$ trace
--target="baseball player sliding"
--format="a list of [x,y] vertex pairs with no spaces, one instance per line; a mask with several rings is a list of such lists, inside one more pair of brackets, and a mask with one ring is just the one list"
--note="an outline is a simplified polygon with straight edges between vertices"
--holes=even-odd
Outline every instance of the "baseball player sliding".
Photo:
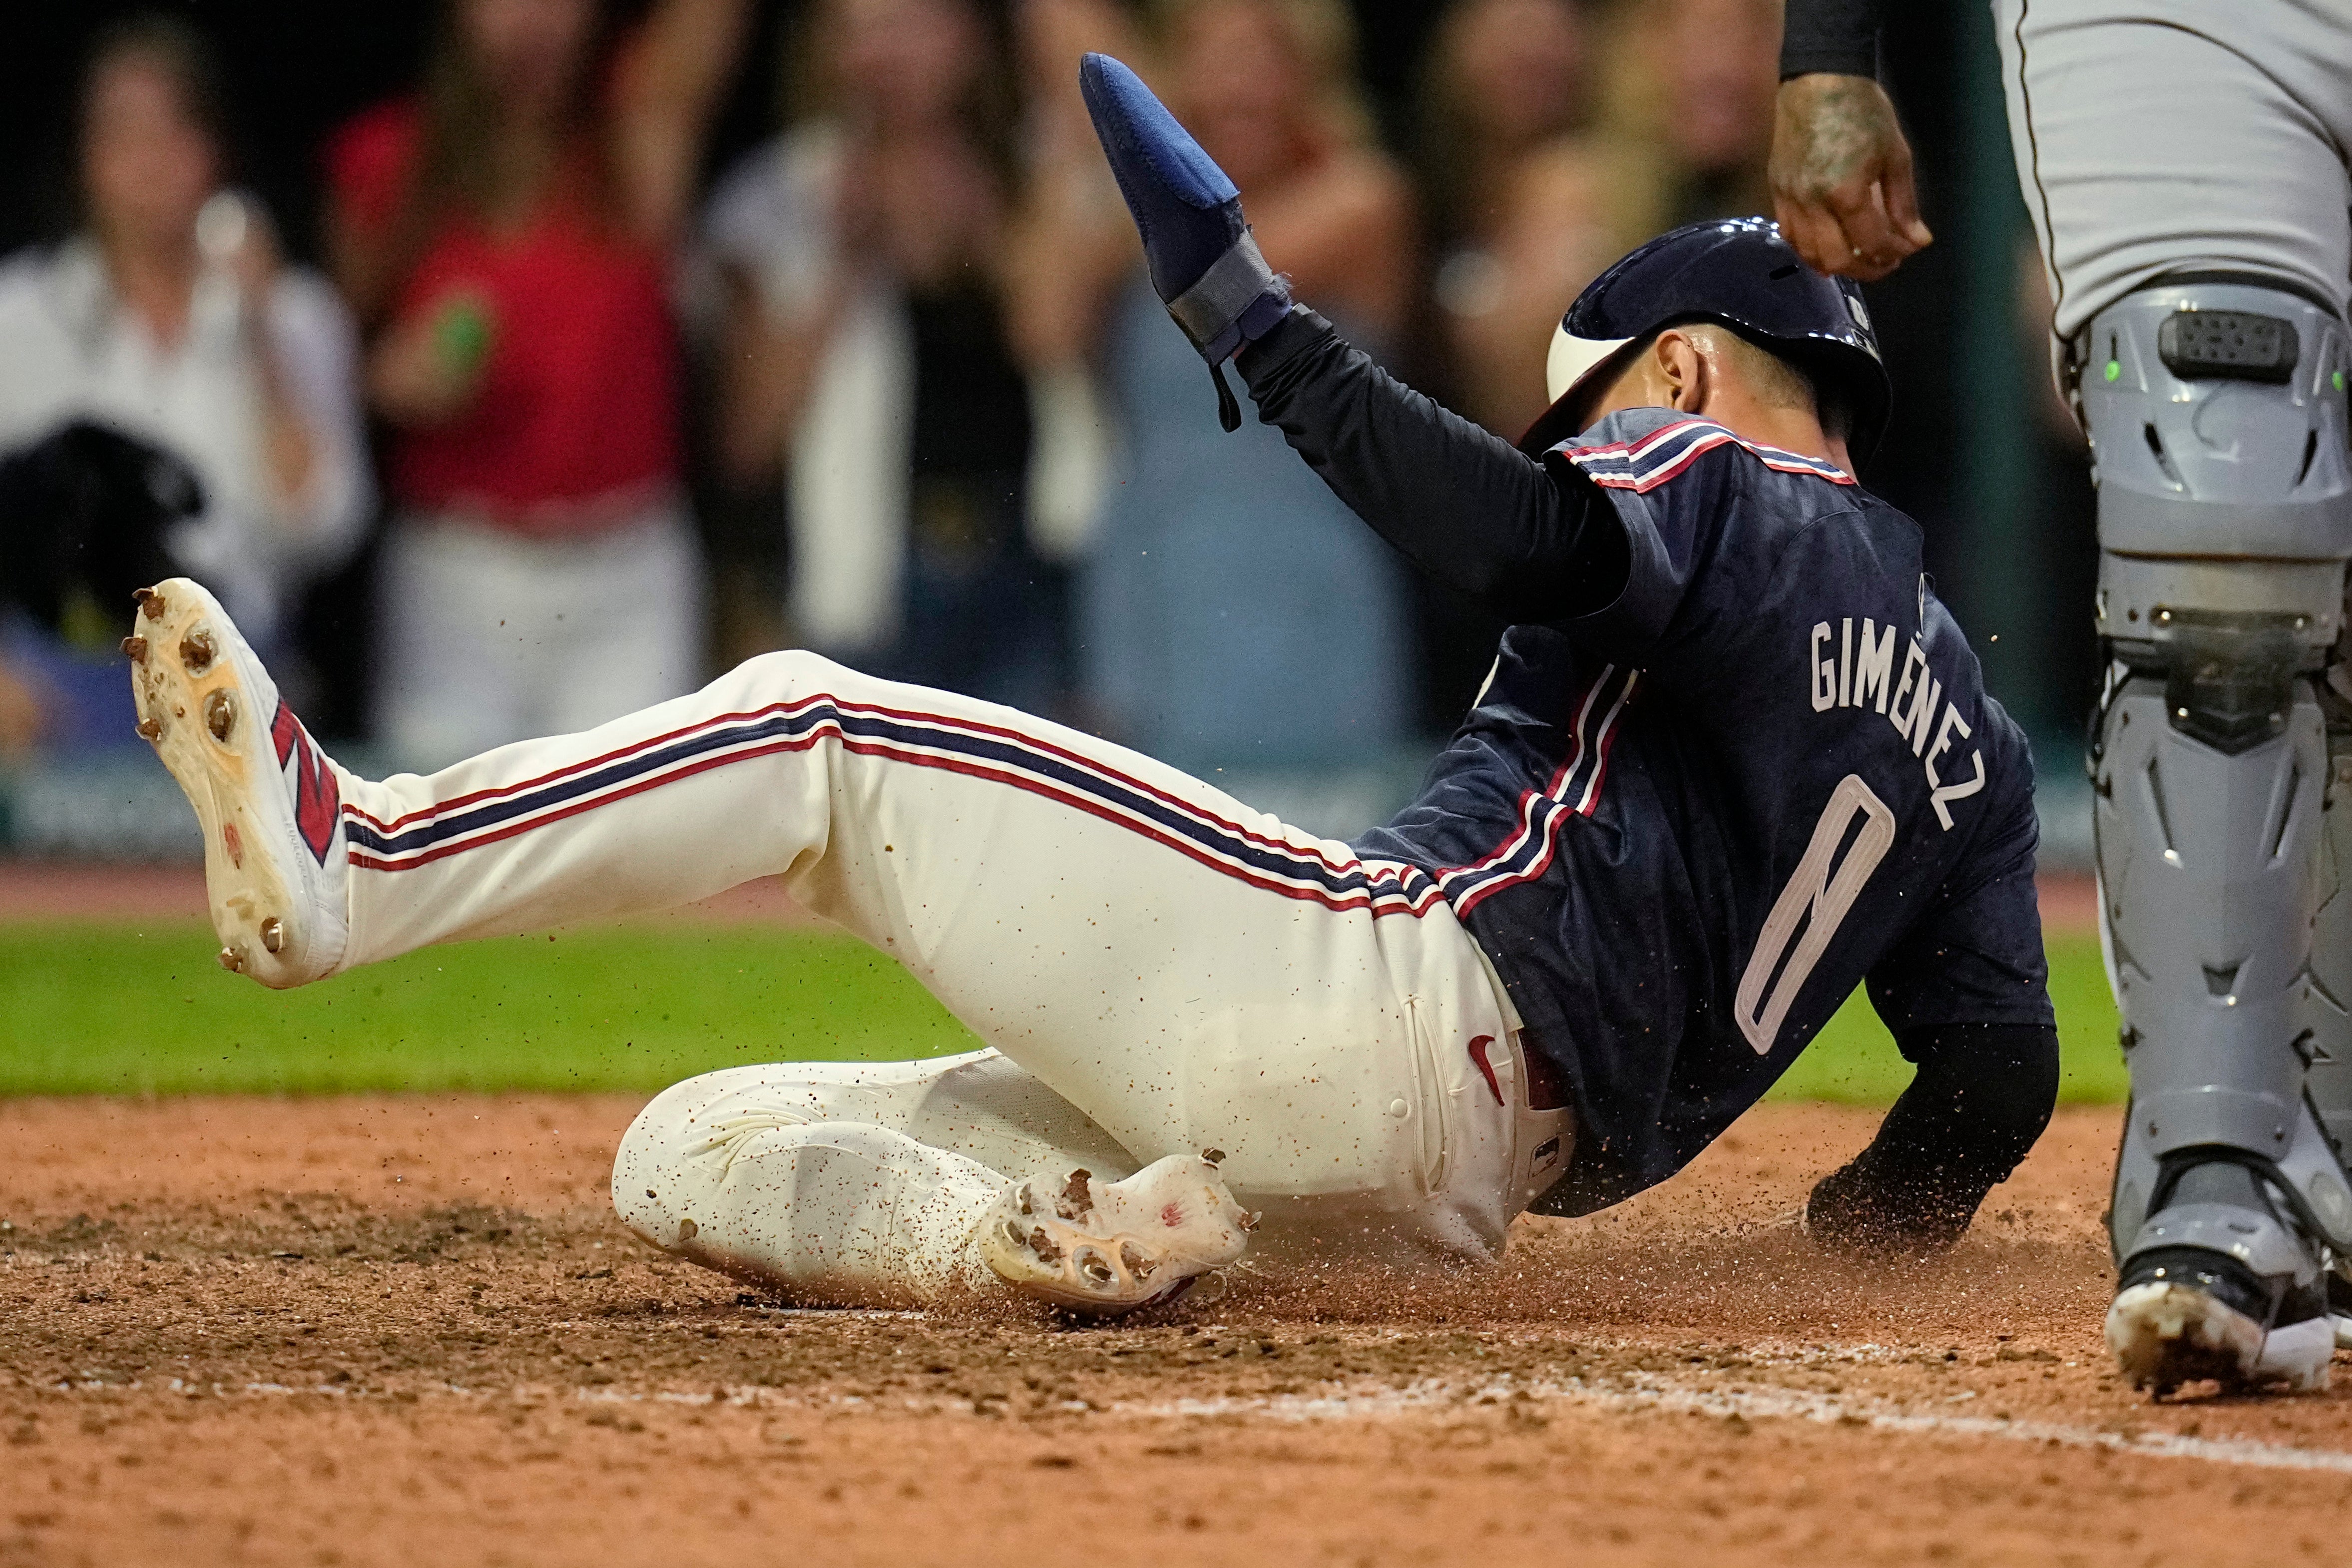
[[1217,375],[1232,357],[1259,411],[1366,521],[1421,567],[1516,616],[1485,690],[1409,809],[1352,844],[1313,838],[1147,757],[1002,707],[870,679],[800,651],[756,658],[700,691],[587,732],[504,747],[429,777],[359,778],[320,753],[209,595],[177,578],[145,595],[129,645],[143,728],[198,810],[223,964],[276,987],[305,984],[432,943],[678,903],[761,876],[906,964],[990,1048],[903,1065],[775,1064],[681,1082],[648,1104],[622,1142],[612,1186],[622,1219],[653,1245],[816,1303],[919,1302],[1013,1287],[1083,1311],[1115,1312],[1162,1299],[1238,1258],[1412,1267],[1493,1260],[1518,1212],[1584,1213],[1668,1177],[1763,1094],[1861,980],[1919,1072],[1869,1148],[1812,1193],[1809,1225],[1830,1244],[1863,1249],[1948,1246],[2045,1125],[2058,1074],[2035,903],[2030,757],[1920,570],[1918,529],[1854,484],[1847,454],[1879,434],[1888,389],[1858,293],[1809,270],[1761,219],[1694,226],[1628,255],[1574,302],[1553,342],[1551,411],[1516,449],[1391,380],[1268,272],[1229,181],[1123,65],[1089,56],[1082,84],[1163,298]]
[[[2334,1348],[2352,1336],[2352,1193],[2341,1161],[2352,1142],[2352,900],[2338,892],[2352,838],[2340,791],[2352,765],[2352,667],[2343,662],[2346,570],[2352,545],[2345,382],[2352,359],[2344,317],[2352,247],[2345,147],[2352,139],[2352,25],[2340,6],[2269,0],[2222,6],[2186,0],[1994,0],[2017,169],[2053,286],[2060,381],[2085,426],[2095,462],[2101,562],[2095,624],[2110,662],[2092,741],[2101,916],[2133,1091],[2108,1219],[2119,1279],[2105,1334],[2124,1372],[2158,1394],[2199,1378],[2324,1387]],[[1876,30],[1870,0],[1790,0],[1774,170],[1785,222],[1809,260],[1864,278],[1883,275],[1929,237],[1914,214],[1908,152],[1874,73]]]

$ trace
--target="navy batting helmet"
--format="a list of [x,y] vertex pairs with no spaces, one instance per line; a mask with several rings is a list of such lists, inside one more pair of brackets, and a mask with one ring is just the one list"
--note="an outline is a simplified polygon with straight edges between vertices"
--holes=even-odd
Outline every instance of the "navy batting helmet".
[[1848,444],[1858,458],[1874,447],[1885,427],[1893,392],[1858,285],[1811,270],[1769,219],[1752,217],[1691,224],[1651,240],[1612,265],[1580,295],[1560,321],[1548,355],[1547,379],[1551,405],[1521,439],[1522,449],[1536,454],[1577,433],[1583,424],[1580,405],[1623,362],[1627,352],[1666,328],[1694,321],[1720,323],[1798,364],[1818,384],[1832,389],[1851,408],[1854,422]]

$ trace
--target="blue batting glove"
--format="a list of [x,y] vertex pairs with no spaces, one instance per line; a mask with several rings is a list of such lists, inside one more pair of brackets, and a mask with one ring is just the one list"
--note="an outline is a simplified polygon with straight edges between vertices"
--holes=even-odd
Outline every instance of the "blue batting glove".
[[1270,270],[1244,219],[1237,188],[1129,67],[1102,54],[1087,54],[1080,64],[1080,85],[1095,130],[1141,237],[1153,287],[1175,321],[1209,363],[1218,390],[1221,422],[1228,432],[1239,428],[1239,408],[1221,373],[1223,360],[1277,325],[1291,307],[1287,284]]

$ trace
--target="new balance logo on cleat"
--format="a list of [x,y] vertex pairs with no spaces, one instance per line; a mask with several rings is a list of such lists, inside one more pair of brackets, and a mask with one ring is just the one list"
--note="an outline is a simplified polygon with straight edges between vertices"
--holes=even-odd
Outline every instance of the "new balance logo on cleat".
[[326,865],[341,815],[340,786],[319,749],[290,709],[280,699],[271,725],[276,754],[282,770],[291,758],[299,758],[296,764],[295,823],[304,843],[322,868]]

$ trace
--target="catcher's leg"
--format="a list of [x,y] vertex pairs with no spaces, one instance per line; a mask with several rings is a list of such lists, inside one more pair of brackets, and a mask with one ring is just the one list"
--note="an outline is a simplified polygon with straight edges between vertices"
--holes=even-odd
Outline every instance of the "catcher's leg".
[[2243,271],[2326,305],[2343,300],[2352,242],[2343,152],[2352,142],[2352,33],[2339,7],[2284,0],[2248,0],[2221,7],[2207,0],[1992,0],[2012,144],[2022,195],[2051,278],[2059,340],[2076,341],[2096,315],[2134,290],[2186,272]]
[[2103,557],[2099,630],[2116,658],[2094,751],[2103,908],[2135,1094],[2116,1175],[2112,1229],[2123,1278],[2108,1333],[2126,1370],[2159,1388],[2198,1375],[2322,1380],[2328,1352],[2315,1302],[2319,1267],[2348,1234],[2340,1169],[2305,1100],[2326,1081],[2304,1070],[2326,1010],[2306,1011],[2305,976],[2332,963],[2312,945],[2328,765],[2315,678],[2337,634],[2343,563],[2352,545],[2344,460],[2342,302],[2352,250],[2343,148],[2352,137],[2352,31],[2325,8],[2266,0],[2219,10],[2193,0],[1993,0],[2020,183],[2052,278],[2057,329],[2097,462]]
[[[2331,668],[2324,700],[2329,713],[2329,780],[2309,975],[2311,1035],[2303,1051],[2307,1064],[2306,1090],[2322,1130],[2340,1162],[2352,1158],[2352,666],[2340,660]],[[2352,1250],[2338,1247],[2326,1285],[2339,1348],[2352,1349]],[[2352,1189],[2315,1178],[2309,1196],[2337,1235],[2352,1227]]]
[[2121,1277],[2106,1334],[2126,1373],[2159,1391],[2199,1377],[2324,1385],[2333,1345],[2323,1279],[2335,1250],[2352,1245],[2352,1206],[2337,1156],[2309,1101],[2311,961],[2330,763],[2316,676],[2338,634],[2352,518],[2342,383],[2352,348],[2340,321],[2294,294],[2249,283],[2200,282],[2142,289],[2100,313],[2075,348],[2099,479],[2102,565],[2098,626],[2114,658],[2094,750],[2101,894],[2133,1091],[2116,1179],[2110,1227]]

